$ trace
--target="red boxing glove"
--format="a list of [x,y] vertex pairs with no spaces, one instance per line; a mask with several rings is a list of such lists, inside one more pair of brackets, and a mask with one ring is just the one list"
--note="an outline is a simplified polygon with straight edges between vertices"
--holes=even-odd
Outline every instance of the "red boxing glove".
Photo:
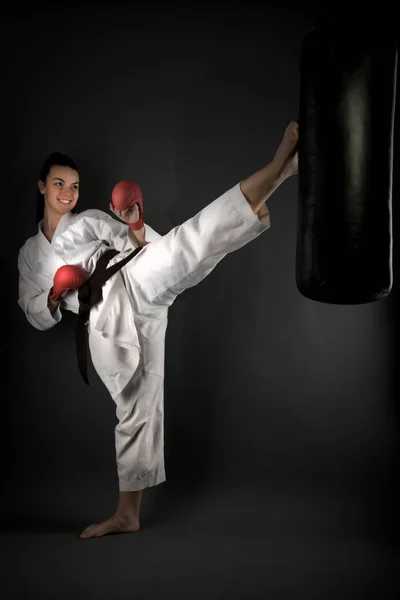
[[61,293],[71,290],[79,289],[85,282],[85,275],[83,271],[80,267],[72,265],[66,265],[59,268],[54,275],[53,284],[49,294],[50,300],[57,303],[61,298]]
[[135,223],[129,223],[129,226],[134,232],[144,227],[143,214],[143,207],[142,192],[139,186],[136,182],[128,180],[123,180],[116,184],[112,192],[112,203],[115,209],[122,211],[134,206],[137,205],[139,209],[139,220]]

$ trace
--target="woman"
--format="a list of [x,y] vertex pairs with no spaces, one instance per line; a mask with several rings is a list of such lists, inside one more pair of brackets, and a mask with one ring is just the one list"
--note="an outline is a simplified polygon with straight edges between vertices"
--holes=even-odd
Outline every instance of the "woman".
[[236,185],[193,217],[164,236],[158,234],[146,224],[139,229],[134,225],[142,218],[137,204],[122,212],[110,205],[110,209],[121,222],[99,210],[88,210],[78,214],[74,212],[79,196],[79,173],[75,164],[66,156],[54,154],[45,162],[38,184],[39,192],[44,201],[44,212],[36,235],[28,239],[19,252],[19,304],[31,325],[43,331],[54,326],[63,318],[59,307],[78,313],[78,290],[66,290],[55,302],[51,293],[55,273],[63,265],[78,265],[88,277],[93,272],[100,256],[111,247],[119,252],[108,264],[118,263],[135,248],[142,247],[139,253],[104,284],[102,300],[92,308],[87,326],[90,352],[93,365],[115,402],[118,421],[115,431],[116,457],[119,482],[119,502],[115,514],[104,522],[87,527],[81,534],[81,538],[98,537],[109,533],[138,531],[140,506],[144,488],[165,482],[163,446],[163,414],[164,348],[168,308],[179,294],[203,280],[225,255],[238,249],[257,237],[271,226],[266,201],[283,181],[298,171],[297,159],[298,123],[290,122],[272,161],[264,167]]

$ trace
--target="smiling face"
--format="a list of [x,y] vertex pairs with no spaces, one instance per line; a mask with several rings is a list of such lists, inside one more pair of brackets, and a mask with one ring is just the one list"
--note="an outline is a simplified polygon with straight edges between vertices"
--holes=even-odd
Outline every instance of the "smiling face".
[[79,196],[79,175],[77,171],[69,167],[53,165],[48,174],[45,181],[38,181],[39,192],[44,195],[45,205],[45,211],[50,215],[59,217],[71,211],[77,204]]

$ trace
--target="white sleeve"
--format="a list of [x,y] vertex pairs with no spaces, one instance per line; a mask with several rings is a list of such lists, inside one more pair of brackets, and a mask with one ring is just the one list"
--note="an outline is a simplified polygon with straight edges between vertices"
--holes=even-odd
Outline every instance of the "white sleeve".
[[62,233],[53,239],[53,250],[67,264],[76,264],[90,259],[104,243],[111,247],[119,251],[134,248],[133,244],[128,235],[128,226],[122,223],[119,223],[100,210],[87,210],[77,216],[72,224]]
[[[81,264],[87,262],[87,269],[90,273],[95,265],[91,263],[91,258],[95,258],[98,249],[104,244],[120,252],[130,251],[138,246],[129,233],[130,229],[126,223],[118,221],[104,212],[96,209],[91,209],[79,214],[71,225],[61,234],[54,239],[53,248],[56,254],[61,257],[66,264]],[[162,237],[150,227],[145,226],[150,242]]]
[[[130,235],[130,227],[124,222],[119,221],[112,217],[102,211],[97,210],[95,211],[86,211],[89,212],[95,212],[99,214],[99,228],[98,237],[112,247],[121,252],[127,251],[137,247],[137,243]],[[145,236],[148,242],[156,241],[162,237],[161,235],[156,232],[149,225],[145,224]]]
[[47,304],[49,290],[42,290],[36,282],[32,278],[32,271],[25,257],[22,248],[18,256],[19,284],[19,295],[18,304],[24,312],[29,323],[37,329],[42,331],[52,328],[61,320],[62,316],[59,305],[52,315]]

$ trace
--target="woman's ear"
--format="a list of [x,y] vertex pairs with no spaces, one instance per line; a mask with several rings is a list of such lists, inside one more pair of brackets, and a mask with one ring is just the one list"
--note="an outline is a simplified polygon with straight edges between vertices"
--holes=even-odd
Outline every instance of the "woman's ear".
[[45,186],[43,181],[41,180],[39,180],[38,183],[38,188],[40,193],[43,194],[45,193]]

